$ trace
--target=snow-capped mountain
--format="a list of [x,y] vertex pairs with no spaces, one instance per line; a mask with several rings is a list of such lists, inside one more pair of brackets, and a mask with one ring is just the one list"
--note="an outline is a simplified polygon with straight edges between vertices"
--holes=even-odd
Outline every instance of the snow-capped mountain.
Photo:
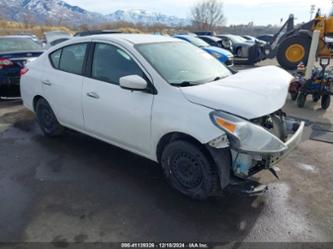
[[150,25],[158,23],[170,26],[183,26],[189,24],[189,20],[173,16],[169,16],[159,13],[151,12],[143,10],[119,10],[107,15],[103,15],[98,13],[88,11],[77,6],[73,6],[61,0],[0,0],[0,17],[11,20],[18,21],[25,21],[41,23],[64,24],[68,24],[76,26],[82,24],[94,24],[118,21],[120,21]]
[[159,13],[143,10],[119,10],[112,13],[111,14],[104,16],[110,21],[123,21],[133,23],[140,23],[149,25],[151,24],[158,23],[170,26],[183,26],[191,24],[189,23],[191,22],[187,19],[173,16],[169,16]]
[[103,15],[96,13],[87,11],[79,7],[70,5],[63,1],[59,0],[0,0],[0,16],[10,20],[21,21],[32,21],[40,23],[44,23],[44,22],[56,24],[67,24],[78,25],[84,23],[88,23],[92,24],[101,22],[106,21]]

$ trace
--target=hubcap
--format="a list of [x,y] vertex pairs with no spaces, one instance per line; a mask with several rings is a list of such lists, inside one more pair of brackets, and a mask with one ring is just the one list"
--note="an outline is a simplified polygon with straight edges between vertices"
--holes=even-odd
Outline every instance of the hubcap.
[[291,44],[287,49],[285,55],[288,61],[295,63],[301,61],[305,56],[305,47],[300,44]]
[[189,189],[192,189],[197,187],[201,184],[203,177],[201,168],[200,161],[192,155],[186,152],[181,152],[174,156],[171,161],[171,169],[175,177],[180,184]]

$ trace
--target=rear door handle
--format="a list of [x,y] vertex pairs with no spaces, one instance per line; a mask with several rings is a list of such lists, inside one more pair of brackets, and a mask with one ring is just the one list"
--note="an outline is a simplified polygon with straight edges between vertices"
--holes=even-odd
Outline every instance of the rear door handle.
[[50,86],[53,84],[48,80],[43,80],[42,83],[45,85]]
[[95,92],[89,92],[88,91],[87,96],[92,98],[99,99],[99,95]]

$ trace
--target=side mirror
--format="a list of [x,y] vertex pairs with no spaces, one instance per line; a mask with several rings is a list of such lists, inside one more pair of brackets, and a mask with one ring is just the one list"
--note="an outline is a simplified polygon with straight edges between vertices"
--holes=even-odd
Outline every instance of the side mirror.
[[134,90],[146,90],[148,85],[146,80],[145,80],[141,77],[137,75],[128,75],[130,76],[125,76],[120,78],[119,82],[121,87],[125,89]]

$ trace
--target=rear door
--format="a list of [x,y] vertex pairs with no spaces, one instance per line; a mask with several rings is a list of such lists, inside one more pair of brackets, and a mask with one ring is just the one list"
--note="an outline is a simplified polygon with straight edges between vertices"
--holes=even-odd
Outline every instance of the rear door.
[[92,57],[90,77],[84,79],[82,96],[85,124],[85,129],[90,133],[100,138],[127,149],[138,153],[147,155],[150,148],[151,109],[153,103],[154,95],[150,93],[142,91],[133,91],[121,88],[119,85],[119,79],[124,76],[133,75],[138,75],[149,81],[142,69],[129,53],[117,46],[111,44],[101,43],[96,43]]
[[88,48],[88,43],[77,43],[79,44],[70,45],[55,51],[49,57],[52,66],[46,69],[42,78],[42,86],[44,95],[47,99],[55,113],[59,121],[67,126],[79,129],[84,128],[81,98],[83,79],[82,73],[83,71],[87,48]]

